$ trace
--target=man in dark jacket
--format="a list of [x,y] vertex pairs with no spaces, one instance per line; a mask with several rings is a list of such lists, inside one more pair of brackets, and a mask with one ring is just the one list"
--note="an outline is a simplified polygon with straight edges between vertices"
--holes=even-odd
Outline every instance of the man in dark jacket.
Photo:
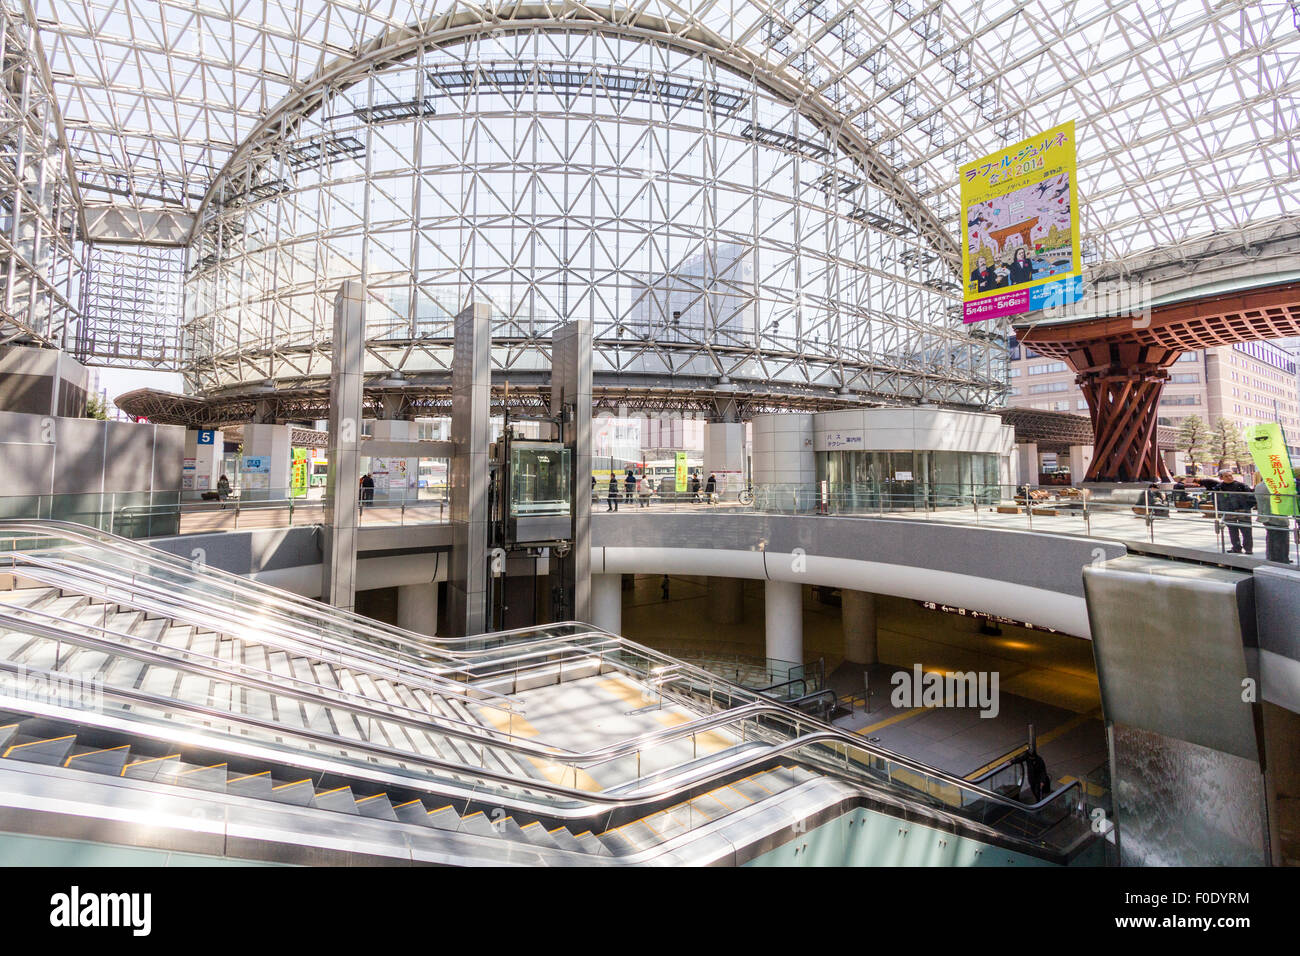
[[1287,516],[1273,514],[1272,495],[1266,482],[1262,480],[1255,486],[1254,495],[1261,522],[1266,527],[1266,558],[1270,561],[1290,564],[1290,521]]
[[1231,470],[1220,470],[1220,482],[1215,491],[1219,510],[1223,513],[1232,546],[1229,553],[1253,554],[1253,537],[1251,523],[1251,511],[1256,505],[1253,489],[1237,479]]

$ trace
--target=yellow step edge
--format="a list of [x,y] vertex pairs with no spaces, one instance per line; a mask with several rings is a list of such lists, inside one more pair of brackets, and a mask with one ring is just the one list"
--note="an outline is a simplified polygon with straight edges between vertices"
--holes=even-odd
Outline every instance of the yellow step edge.
[[355,802],[359,804],[363,802],[381,797],[386,797],[386,793],[377,793],[364,797],[356,798]]
[[165,760],[179,759],[181,755],[179,753],[153,758],[147,758],[147,759],[127,764],[123,769],[121,775],[125,775],[125,772],[129,769],[136,766],[140,766],[148,763]]
[[70,765],[72,760],[101,753],[106,753],[121,750],[129,750],[129,745],[120,745],[120,746],[89,751],[79,754],[72,755],[67,758],[64,765],[66,767]]
[[75,735],[63,735],[65,736],[32,741],[26,743],[13,745],[6,750],[4,756],[7,757],[14,751],[23,747],[39,744],[49,743],[62,740],[75,739]]
[[271,771],[263,771],[257,773],[249,774],[234,778],[229,779],[227,783],[233,783],[264,776],[269,776]]
[[300,780],[294,781],[276,786],[272,788],[273,791],[293,786],[297,786],[306,783],[310,784],[311,782],[310,778],[306,778]]
[[349,788],[347,784],[343,786],[339,787],[317,793],[317,796],[323,796],[345,790]]
[[225,763],[219,763],[213,765],[193,767],[182,772],[179,776],[183,776],[195,772],[220,768],[229,766]]
[[413,804],[421,804],[422,806],[420,799],[414,799],[394,806],[394,810],[404,807],[409,806]]

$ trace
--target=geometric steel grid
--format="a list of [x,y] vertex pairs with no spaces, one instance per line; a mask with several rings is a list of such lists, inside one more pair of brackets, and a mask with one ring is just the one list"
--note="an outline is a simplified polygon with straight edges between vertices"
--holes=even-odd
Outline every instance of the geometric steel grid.
[[[168,0],[7,0],[44,48],[41,67],[61,108],[70,192],[129,208],[121,222],[197,221],[190,265],[201,272],[211,249],[213,219],[229,212],[231,185],[244,171],[267,171],[257,153],[293,143],[278,159],[297,175],[313,162],[347,162],[347,143],[305,135],[314,120],[350,87],[451,42],[486,48],[513,32],[566,30],[690,51],[710,66],[706,79],[748,77],[781,102],[798,102],[812,137],[756,122],[750,137],[775,152],[821,136],[834,140],[835,168],[875,194],[853,221],[874,237],[911,228],[893,263],[876,262],[907,287],[869,307],[901,330],[895,347],[874,331],[837,354],[811,326],[836,327],[820,318],[777,326],[782,340],[749,347],[760,368],[829,401],[845,386],[858,395],[981,402],[1000,394],[1001,360],[978,338],[969,349],[947,308],[943,285],[955,277],[954,238],[960,231],[955,166],[1069,118],[1079,122],[1079,183],[1085,260],[1123,274],[1128,263],[1178,260],[1207,235],[1249,259],[1248,232],[1261,223],[1293,217],[1300,206],[1300,169],[1292,155],[1300,77],[1300,38],[1291,4],[1058,0],[972,0],[860,4],[853,0],[645,0],[633,7],[342,0],[237,0],[218,6]],[[312,380],[322,371],[316,343],[284,340],[285,317],[257,315],[272,330],[263,347],[220,351],[196,294],[189,306],[191,385],[238,381],[248,388],[266,368],[272,381]],[[744,357],[706,331],[690,343],[658,343],[649,350],[666,379],[710,365],[715,382]],[[423,101],[414,94],[360,107],[366,125],[418,121]],[[391,375],[428,344],[425,337],[391,338],[372,355],[372,371]],[[508,336],[496,364],[504,371],[541,360],[535,341]],[[611,384],[629,375],[627,353],[600,350]],[[700,267],[685,258],[666,263],[664,275],[697,269],[716,284],[728,275],[708,275],[708,250]],[[245,297],[236,308],[238,323],[273,305]],[[74,256],[66,256],[67,290],[76,289]],[[800,207],[809,199],[803,186],[787,198]],[[74,243],[79,224],[54,230]],[[58,307],[75,316],[75,294]],[[54,273],[32,268],[37,284]],[[507,302],[501,321],[517,321]],[[841,327],[859,314],[842,310]],[[0,190],[15,195],[11,176]],[[618,67],[617,52],[602,67]]]
[[600,33],[592,25],[519,27],[440,48],[420,44],[396,64],[394,52],[334,79],[330,94],[241,151],[201,207],[186,333],[186,374],[193,391],[310,386],[329,376],[329,297],[342,281],[359,278],[368,288],[367,369],[432,387],[448,381],[452,318],[469,299],[492,305],[495,367],[501,377],[527,376],[548,367],[549,338],[561,322],[585,316],[593,319],[596,389],[713,383],[834,404],[851,397],[988,405],[1001,393],[1001,353],[959,321],[946,268],[907,209],[874,183],[870,166],[806,105],[775,94],[760,77],[677,41]]

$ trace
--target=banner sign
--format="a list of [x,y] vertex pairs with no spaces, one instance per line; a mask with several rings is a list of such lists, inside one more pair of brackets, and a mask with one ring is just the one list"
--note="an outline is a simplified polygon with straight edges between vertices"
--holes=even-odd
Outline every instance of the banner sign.
[[1079,211],[1077,201],[1075,131],[1072,121],[959,168],[961,204],[965,220],[962,248],[964,285],[964,322],[969,323],[1076,302],[1082,295],[1082,267],[1079,242]]
[[687,492],[688,473],[687,456],[685,452],[675,452],[675,489],[677,493]]
[[1254,463],[1272,496],[1270,503],[1273,515],[1293,515],[1300,514],[1296,506],[1297,485],[1288,452],[1282,427],[1279,422],[1250,425],[1246,430],[1246,440]]
[[310,449],[294,447],[292,453],[290,498],[306,497],[309,482],[310,462]]
[[215,442],[215,430],[208,429],[208,430],[201,429],[197,431],[197,445],[213,445]]

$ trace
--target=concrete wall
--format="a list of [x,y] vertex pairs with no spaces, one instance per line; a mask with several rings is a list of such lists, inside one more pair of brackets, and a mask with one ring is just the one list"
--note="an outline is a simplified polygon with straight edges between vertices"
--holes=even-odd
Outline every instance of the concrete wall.
[[818,413],[813,416],[814,451],[848,450],[883,451],[897,450],[982,452],[1010,455],[1014,444],[1014,427],[1003,424],[999,415],[927,407],[850,409]]
[[757,486],[772,484],[812,484],[816,478],[813,438],[813,415],[804,413],[755,415],[752,426],[752,451],[753,483]]
[[[0,410],[42,415],[57,414],[76,417],[84,413],[90,376],[88,370],[68,354],[58,350],[11,346],[0,349]],[[57,402],[52,390],[57,379],[60,386]]]
[[175,491],[180,488],[186,429],[179,426],[133,424],[0,411],[0,457],[4,464],[4,483],[0,495],[97,494],[108,492]]

